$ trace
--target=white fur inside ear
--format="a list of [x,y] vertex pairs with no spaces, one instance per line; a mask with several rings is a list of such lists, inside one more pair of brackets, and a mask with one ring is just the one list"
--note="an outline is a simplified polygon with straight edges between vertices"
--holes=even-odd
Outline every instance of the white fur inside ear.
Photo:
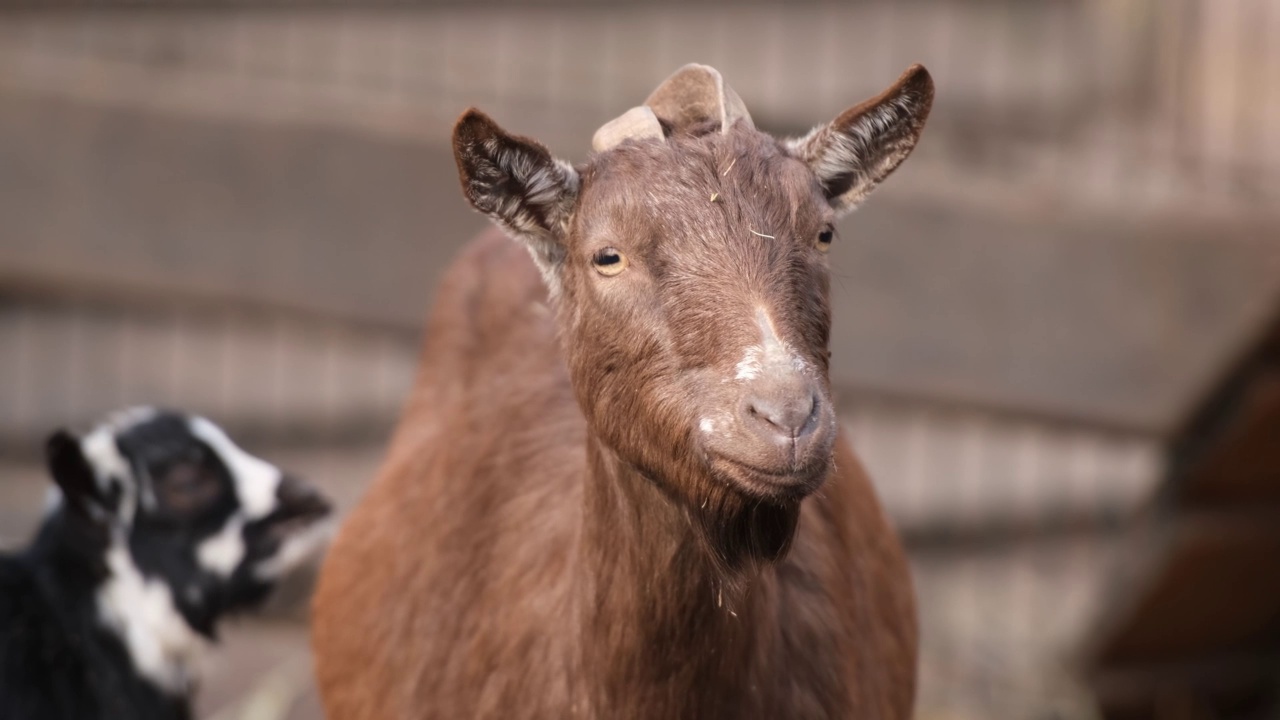
[[464,192],[474,208],[486,215],[529,250],[553,296],[559,292],[559,267],[565,255],[562,240],[567,231],[573,206],[580,187],[579,174],[571,164],[553,157],[540,145],[508,135],[491,123],[478,122],[467,129],[462,124],[455,130],[456,156],[463,178]]
[[559,240],[567,230],[567,217],[559,217],[554,228],[544,228],[539,218],[557,217],[565,213],[579,191],[580,179],[578,172],[570,163],[556,158],[550,165],[536,163],[520,153],[508,153],[510,157],[508,169],[525,189],[524,195],[501,198],[494,215],[504,229],[528,249],[553,298],[557,295],[560,287],[559,272],[565,251]]
[[801,138],[784,141],[785,145],[793,155],[806,162],[823,185],[830,186],[843,178],[847,179],[849,187],[838,196],[831,198],[832,206],[843,214],[856,208],[905,158],[915,146],[918,136],[911,128],[913,108],[913,99],[904,93],[871,108],[842,129],[830,124],[820,125]]

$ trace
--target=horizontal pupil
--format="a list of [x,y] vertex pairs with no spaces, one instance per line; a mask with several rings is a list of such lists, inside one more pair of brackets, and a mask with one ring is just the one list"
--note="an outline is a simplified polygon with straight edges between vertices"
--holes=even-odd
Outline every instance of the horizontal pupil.
[[614,264],[620,261],[619,255],[612,253],[598,255],[596,259],[597,264],[606,265]]

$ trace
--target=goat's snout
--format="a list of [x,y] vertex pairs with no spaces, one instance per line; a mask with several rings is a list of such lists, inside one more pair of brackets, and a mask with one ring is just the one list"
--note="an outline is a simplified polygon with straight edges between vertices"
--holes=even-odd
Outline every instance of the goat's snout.
[[800,498],[818,488],[828,471],[837,427],[832,404],[818,378],[790,367],[766,368],[735,388],[735,395],[723,399],[733,404],[728,424],[714,416],[700,423],[703,448],[717,472],[759,497]]
[[732,454],[757,468],[775,473],[791,473],[805,467],[815,467],[828,453],[833,437],[833,407],[815,378],[805,373],[779,367],[762,373],[744,385],[737,402],[737,423],[741,440]]
[[309,483],[294,476],[285,474],[278,485],[276,496],[278,513],[282,518],[309,520],[317,520],[330,514],[332,507],[330,502],[315,488]]
[[740,411],[740,421],[763,439],[775,442],[797,442],[813,432],[816,426],[820,400],[817,392],[806,382],[799,382],[789,379],[781,382],[762,382],[748,389],[743,398]]

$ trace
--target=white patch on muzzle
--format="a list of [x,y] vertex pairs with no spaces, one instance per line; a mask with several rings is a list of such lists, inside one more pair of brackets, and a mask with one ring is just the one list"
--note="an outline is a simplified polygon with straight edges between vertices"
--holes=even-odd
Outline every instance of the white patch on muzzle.
[[735,376],[735,380],[746,381],[752,380],[759,376],[762,370],[761,356],[763,355],[763,348],[756,346],[750,346],[745,351],[743,357],[735,367],[736,372]]
[[778,335],[772,319],[764,307],[756,307],[756,321],[760,332],[761,344],[747,347],[742,358],[735,367],[735,380],[744,381],[752,381],[767,372],[801,373],[810,371],[810,364]]

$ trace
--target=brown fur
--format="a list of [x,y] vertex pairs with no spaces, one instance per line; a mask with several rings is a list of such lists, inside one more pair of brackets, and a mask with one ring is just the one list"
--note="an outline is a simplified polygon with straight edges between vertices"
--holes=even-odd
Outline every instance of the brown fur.
[[[507,135],[480,114],[461,119],[455,144],[466,195],[532,249],[544,278],[524,250],[493,231],[473,242],[446,276],[431,316],[420,374],[379,478],[347,521],[326,560],[314,604],[313,633],[320,687],[330,720],[377,718],[908,718],[913,705],[917,635],[912,591],[905,557],[830,409],[826,343],[830,324],[826,261],[813,242],[839,208],[797,152],[751,128],[677,127],[666,141],[624,143],[579,170],[558,171],[540,144]],[[733,378],[742,349],[757,340],[756,312],[766,312],[819,394],[820,441],[808,456],[794,449],[783,485],[722,459],[732,456],[754,468],[776,467],[777,458],[732,422],[704,436],[698,421],[737,407],[746,384]],[[626,253],[631,265],[615,278],[595,273],[591,258],[604,245]],[[530,189],[551,177],[564,191],[549,200]]]

